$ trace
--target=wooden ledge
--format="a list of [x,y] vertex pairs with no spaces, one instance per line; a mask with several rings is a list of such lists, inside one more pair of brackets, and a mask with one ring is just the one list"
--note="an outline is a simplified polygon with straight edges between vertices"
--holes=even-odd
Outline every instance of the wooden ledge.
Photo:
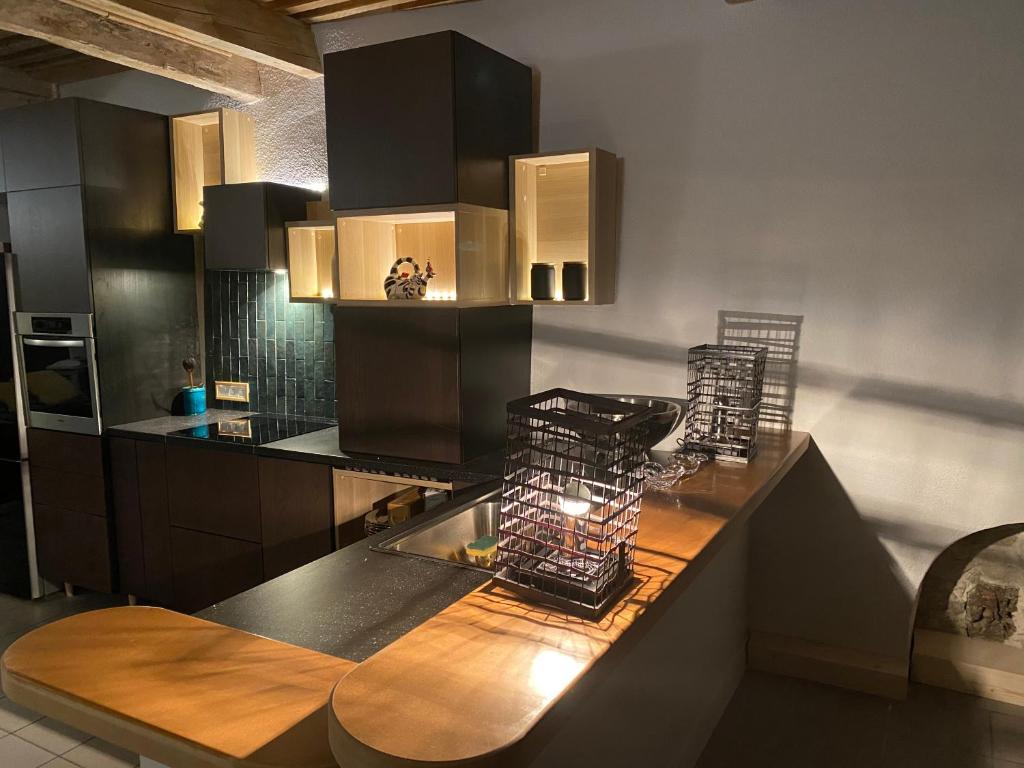
[[89,612],[62,619],[26,634],[9,647],[0,662],[3,690],[15,702],[174,768],[337,768],[328,747],[324,709],[332,686],[356,664],[160,608],[123,607]]
[[[650,493],[644,496],[635,560],[636,584],[600,622],[583,621],[553,609],[528,604],[491,584],[482,586],[358,666],[335,687],[329,710],[330,744],[339,764],[348,768],[429,763],[464,766],[517,764],[504,752],[521,740],[545,714],[606,651],[642,618],[655,622],[662,606],[672,604],[732,532],[736,531],[808,449],[809,434],[797,433],[765,437],[757,458],[748,465],[713,463],[685,483],[683,494]],[[653,605],[664,594],[661,607]]]

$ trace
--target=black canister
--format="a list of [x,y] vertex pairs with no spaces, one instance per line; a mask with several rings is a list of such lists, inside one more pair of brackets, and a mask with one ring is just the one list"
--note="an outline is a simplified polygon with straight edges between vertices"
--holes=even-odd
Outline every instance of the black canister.
[[531,298],[534,300],[551,300],[555,298],[555,269],[553,264],[547,263],[534,263],[531,267]]
[[586,299],[587,272],[587,262],[564,262],[562,268],[562,289],[563,299],[567,301],[582,301]]

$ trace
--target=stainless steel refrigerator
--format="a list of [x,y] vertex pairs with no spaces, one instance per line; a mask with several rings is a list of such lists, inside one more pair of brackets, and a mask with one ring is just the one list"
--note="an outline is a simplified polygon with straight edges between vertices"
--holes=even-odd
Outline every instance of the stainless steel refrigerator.
[[27,598],[42,597],[44,587],[36,568],[30,485],[28,472],[26,436],[22,404],[22,391],[15,358],[13,315],[13,256],[9,253],[0,253],[3,268],[0,272],[0,592]]

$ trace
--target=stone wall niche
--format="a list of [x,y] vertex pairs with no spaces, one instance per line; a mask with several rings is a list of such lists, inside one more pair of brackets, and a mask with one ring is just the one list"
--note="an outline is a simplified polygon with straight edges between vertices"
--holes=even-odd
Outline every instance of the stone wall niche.
[[1024,523],[979,531],[959,540],[943,551],[931,566],[923,582],[916,615],[911,670],[912,680],[1018,705],[1024,705],[1024,606]]

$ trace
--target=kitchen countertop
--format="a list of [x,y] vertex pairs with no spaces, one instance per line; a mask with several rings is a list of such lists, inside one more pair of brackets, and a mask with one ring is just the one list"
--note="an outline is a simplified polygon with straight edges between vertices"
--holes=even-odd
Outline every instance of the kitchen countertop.
[[448,464],[390,457],[345,453],[339,447],[338,427],[326,422],[323,429],[257,446],[240,445],[197,440],[169,435],[179,430],[258,414],[256,412],[219,409],[210,409],[206,413],[195,416],[169,416],[107,427],[104,432],[106,436],[165,442],[170,439],[178,443],[222,450],[241,451],[263,456],[326,464],[344,469],[384,475],[447,482],[470,483],[474,484],[492,481],[503,476],[503,450],[462,464]]
[[191,416],[168,416],[111,426],[104,430],[105,436],[156,441],[164,441],[169,433],[192,427],[212,424],[221,421],[255,415],[255,412],[220,409],[209,409],[202,414]]
[[[492,583],[479,587],[358,665],[337,684],[329,708],[329,731],[332,750],[339,765],[384,766],[437,764],[486,766],[528,765],[516,751],[543,717],[617,642],[629,647],[680,597],[743,525],[805,452],[811,439],[806,432],[765,435],[756,458],[746,465],[713,461],[674,493],[649,492],[644,494],[635,555],[634,584],[597,622],[575,618],[558,609],[530,603]],[[386,713],[386,722],[402,727],[381,727],[381,713]]]
[[339,448],[338,426],[333,427],[266,444],[257,448],[257,454],[281,458],[325,463],[339,468],[394,476],[433,480],[476,483],[492,481],[503,475],[504,451],[499,451],[460,465],[360,454],[349,454]]
[[[427,519],[420,515],[405,524],[358,542],[197,613],[199,618],[360,663],[491,579],[487,572],[371,550],[371,546]],[[457,506],[471,502],[499,488],[498,482],[456,493],[452,500],[426,515],[440,515]]]

